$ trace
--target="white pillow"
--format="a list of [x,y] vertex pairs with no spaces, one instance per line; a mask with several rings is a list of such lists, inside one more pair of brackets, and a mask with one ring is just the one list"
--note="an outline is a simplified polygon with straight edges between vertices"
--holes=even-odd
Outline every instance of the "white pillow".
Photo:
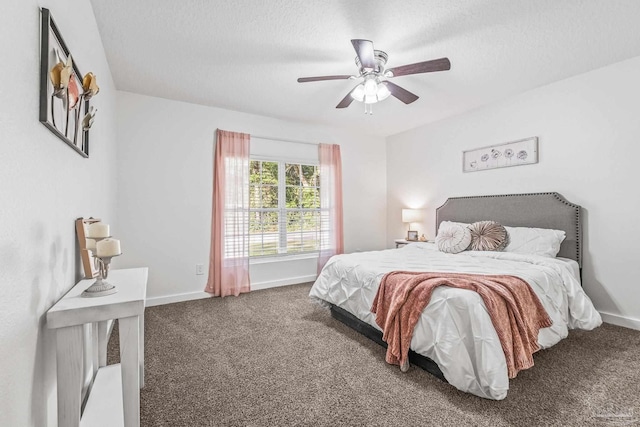
[[437,233],[437,235],[438,235],[447,228],[458,225],[459,226],[468,227],[470,224],[458,222],[446,221],[442,221],[439,226]]
[[470,229],[468,227],[456,224],[451,224],[443,228],[441,225],[435,241],[438,248],[441,252],[454,254],[462,252],[468,248],[471,242],[472,238]]
[[[566,236],[565,232],[561,230],[548,229],[525,227],[512,227],[504,226],[509,236],[509,243],[503,251],[507,252],[523,254],[530,254],[549,257],[556,257],[560,249],[560,246]],[[469,224],[447,221],[442,221],[439,227],[438,234],[446,228],[452,225],[457,225],[468,226]]]
[[521,227],[505,227],[509,235],[509,243],[504,250],[506,252],[525,254],[531,254],[549,257],[556,257],[560,249],[561,244],[566,237],[566,233],[561,230]]

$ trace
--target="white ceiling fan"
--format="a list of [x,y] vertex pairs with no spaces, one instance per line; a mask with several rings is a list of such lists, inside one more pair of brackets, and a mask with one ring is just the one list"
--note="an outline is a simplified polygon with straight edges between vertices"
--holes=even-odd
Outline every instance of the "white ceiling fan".
[[354,61],[359,69],[359,75],[340,75],[298,78],[297,81],[301,83],[327,80],[362,79],[363,81],[351,90],[335,108],[346,108],[355,100],[365,103],[365,114],[372,114],[372,104],[383,100],[392,95],[404,103],[409,104],[417,100],[418,96],[391,82],[387,79],[408,75],[449,70],[451,66],[448,57],[432,60],[386,69],[385,68],[388,58],[387,52],[373,49],[373,42],[369,40],[357,39],[351,40],[357,55]]

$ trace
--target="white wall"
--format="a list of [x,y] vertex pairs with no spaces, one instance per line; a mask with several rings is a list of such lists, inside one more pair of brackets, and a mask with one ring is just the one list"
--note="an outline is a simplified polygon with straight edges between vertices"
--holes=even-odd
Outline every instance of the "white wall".
[[[56,426],[55,345],[53,333],[46,329],[44,313],[80,278],[81,266],[73,221],[80,216],[98,216],[108,221],[115,222],[115,164],[116,160],[115,129],[115,91],[90,3],[82,0],[22,1],[3,2],[0,17],[0,72],[4,81],[0,86],[0,221],[0,347],[0,426]],[[91,101],[99,110],[91,135],[91,158],[83,158],[55,136],[38,121],[40,18],[39,6],[49,8],[65,40],[83,72],[94,71],[102,92]]]
[[[586,291],[600,311],[611,314],[605,320],[640,328],[640,298],[638,290],[637,266],[639,251],[640,223],[637,219],[640,203],[638,188],[640,148],[640,57],[545,86],[491,106],[390,137],[387,142],[388,206],[388,247],[394,237],[401,237],[407,230],[400,220],[400,212],[402,207],[426,207],[428,214],[421,227],[433,238],[435,225],[435,209],[451,196],[557,191],[571,201],[583,205],[585,213],[583,282]],[[539,136],[540,164],[471,173],[461,173],[461,151],[531,136]]]
[[[148,296],[158,302],[180,299],[164,297],[179,295],[190,298],[203,291],[207,276],[195,276],[195,263],[208,265],[210,237],[214,136],[216,128],[263,136],[302,141],[340,144],[343,161],[345,248],[347,252],[384,248],[386,240],[386,195],[385,142],[383,138],[351,133],[337,129],[281,120],[221,109],[122,92],[118,92],[119,190],[118,198],[120,234],[124,255],[120,261],[123,266],[150,266]],[[252,283],[259,286],[280,281],[285,284],[295,277],[314,277],[316,260],[302,260],[283,264],[254,264],[251,268]]]

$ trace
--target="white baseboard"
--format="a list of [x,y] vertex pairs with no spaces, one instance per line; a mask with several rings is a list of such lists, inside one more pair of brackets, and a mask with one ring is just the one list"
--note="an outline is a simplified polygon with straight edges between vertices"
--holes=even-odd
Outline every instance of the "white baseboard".
[[636,330],[640,330],[640,319],[636,319],[622,316],[615,314],[608,313],[604,312],[600,312],[602,318],[604,322]]
[[[207,292],[199,291],[197,292],[193,292],[146,298],[145,306],[149,307],[187,301],[208,298],[213,296]],[[254,291],[272,288],[281,286],[285,286],[315,281],[317,275],[308,275],[279,280],[269,281],[257,283],[251,283],[251,290]]]
[[260,290],[282,286],[285,286],[310,282],[315,281],[318,275],[308,275],[306,276],[301,276],[289,278],[283,280],[279,280],[269,281],[257,283],[251,283],[251,290],[253,291]]
[[194,292],[185,293],[154,297],[147,298],[145,304],[146,307],[149,307],[174,303],[187,301],[208,298],[212,297],[212,295],[206,292],[202,291]]

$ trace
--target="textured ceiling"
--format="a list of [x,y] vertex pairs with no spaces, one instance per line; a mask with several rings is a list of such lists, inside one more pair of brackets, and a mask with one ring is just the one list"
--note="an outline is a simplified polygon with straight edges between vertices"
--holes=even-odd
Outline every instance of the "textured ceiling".
[[[390,135],[475,108],[539,86],[632,57],[640,55],[640,0],[444,0],[368,1],[240,0],[91,0],[116,86],[120,90],[280,118],[345,127],[372,134]],[[393,82],[421,96],[414,104],[406,105],[393,98],[374,105],[373,116],[365,116],[363,104],[355,102],[347,109],[335,109],[335,105],[356,85],[354,81],[329,81],[299,84],[296,77],[356,73],[351,38],[372,39],[376,48],[389,54],[388,68],[445,56],[451,60],[452,71],[394,78]]]

